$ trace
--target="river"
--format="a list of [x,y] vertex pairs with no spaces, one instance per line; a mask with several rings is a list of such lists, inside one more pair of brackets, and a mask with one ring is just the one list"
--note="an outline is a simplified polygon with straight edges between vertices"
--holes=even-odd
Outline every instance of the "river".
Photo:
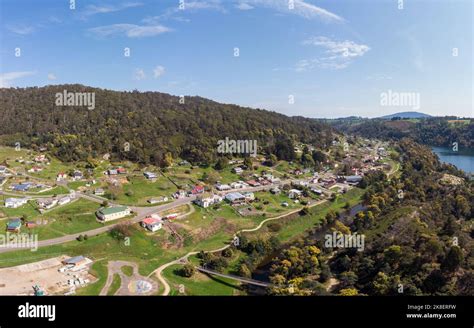
[[465,148],[459,147],[458,151],[453,151],[453,149],[448,147],[438,147],[432,146],[432,151],[438,156],[441,161],[446,163],[450,163],[454,165],[458,168],[468,173],[474,174],[474,148]]

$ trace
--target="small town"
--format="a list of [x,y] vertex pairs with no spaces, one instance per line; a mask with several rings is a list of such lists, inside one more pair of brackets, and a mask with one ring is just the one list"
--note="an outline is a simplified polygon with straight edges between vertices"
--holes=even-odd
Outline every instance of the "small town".
[[[262,155],[256,158],[233,159],[228,161],[223,169],[193,167],[188,161],[178,161],[165,170],[155,167],[139,167],[130,163],[111,163],[107,154],[92,167],[72,166],[63,163],[47,155],[47,149],[40,149],[39,152],[2,148],[0,172],[2,202],[1,219],[8,233],[38,235],[40,248],[77,240],[85,242],[91,237],[124,225],[137,225],[143,236],[160,239],[162,251],[184,249],[190,240],[203,242],[219,233],[217,226],[246,227],[276,216],[281,217],[349,194],[362,180],[365,174],[379,170],[391,175],[397,171],[397,163],[389,158],[389,144],[366,139],[350,149],[346,141],[334,141],[319,172],[298,163],[279,161],[270,166],[269,159]],[[69,275],[70,268],[64,265],[67,255],[62,253],[60,257],[0,270],[15,277],[15,287],[3,283],[0,293],[11,294],[13,288],[17,288],[13,294],[34,294],[41,293],[70,295],[98,279],[88,270],[94,265],[94,257],[84,253],[70,258],[80,260],[80,274]],[[28,276],[44,271],[49,272],[58,271],[50,279],[38,280],[33,289]],[[303,144],[295,148],[296,153],[309,152],[308,146]],[[15,248],[0,248],[0,252],[12,252]],[[23,266],[28,266],[27,275],[23,277]],[[331,152],[338,155],[338,160],[331,157]],[[209,216],[214,216],[214,221],[205,220]]]

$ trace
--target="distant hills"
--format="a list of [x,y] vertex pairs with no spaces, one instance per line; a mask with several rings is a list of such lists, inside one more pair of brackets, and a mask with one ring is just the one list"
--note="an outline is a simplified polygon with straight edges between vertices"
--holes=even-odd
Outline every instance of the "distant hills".
[[334,128],[344,133],[359,135],[368,138],[373,138],[389,140],[399,140],[408,137],[419,143],[434,146],[450,146],[453,142],[457,142],[459,146],[473,148],[474,146],[474,120],[468,119],[459,120],[454,117],[423,117],[422,119],[414,120],[398,118],[404,113],[396,113],[385,118],[369,119],[343,119],[328,121]]
[[384,119],[388,119],[397,118],[406,119],[425,118],[429,118],[433,117],[431,115],[419,112],[411,111],[407,111],[409,112],[400,112],[380,117],[378,118]]
[[[282,159],[293,152],[293,143],[300,142],[311,144],[318,148],[330,143],[333,139],[333,128],[323,122],[301,117],[289,117],[275,112],[219,103],[201,97],[187,96],[183,98],[159,92],[120,92],[76,84],[21,88],[0,88],[0,142],[11,146],[20,141],[22,146],[35,148],[46,145],[52,153],[64,161],[86,160],[90,157],[96,158],[109,152],[112,159],[133,161],[145,164],[163,164],[173,158],[181,158],[197,164],[210,164],[222,155],[217,153],[217,142],[227,138],[235,140],[257,140],[259,151],[273,154]],[[92,93],[94,97],[94,106],[72,106],[57,102],[58,93],[63,94],[66,89],[68,94],[75,93]]]

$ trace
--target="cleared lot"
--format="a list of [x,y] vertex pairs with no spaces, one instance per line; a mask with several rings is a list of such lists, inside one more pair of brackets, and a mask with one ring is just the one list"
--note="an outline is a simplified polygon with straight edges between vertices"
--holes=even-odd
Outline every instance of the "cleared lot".
[[34,295],[33,286],[38,285],[47,295],[56,294],[63,294],[70,291],[75,288],[67,282],[78,278],[87,279],[92,282],[95,278],[88,273],[88,266],[81,270],[73,272],[69,271],[59,273],[59,269],[65,266],[60,262],[69,256],[62,256],[54,258],[9,268],[0,269],[0,295]]

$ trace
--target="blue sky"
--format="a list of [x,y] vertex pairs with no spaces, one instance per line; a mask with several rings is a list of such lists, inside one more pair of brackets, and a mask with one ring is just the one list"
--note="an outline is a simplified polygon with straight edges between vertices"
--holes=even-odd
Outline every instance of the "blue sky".
[[[2,0],[0,4],[0,87],[41,86],[51,84],[76,83],[116,90],[160,91],[177,95],[197,95],[218,101],[277,111],[291,116],[324,117],[362,116],[373,117],[396,112],[414,110],[409,106],[381,106],[381,94],[387,91],[417,93],[421,99],[419,111],[435,115],[473,116],[473,5],[471,0],[404,0],[401,10],[399,0],[188,0],[180,7],[180,0],[75,0],[75,9],[70,9],[70,0]],[[124,48],[130,48],[130,57],[124,56]],[[15,48],[20,48],[21,56],[15,56]]]

